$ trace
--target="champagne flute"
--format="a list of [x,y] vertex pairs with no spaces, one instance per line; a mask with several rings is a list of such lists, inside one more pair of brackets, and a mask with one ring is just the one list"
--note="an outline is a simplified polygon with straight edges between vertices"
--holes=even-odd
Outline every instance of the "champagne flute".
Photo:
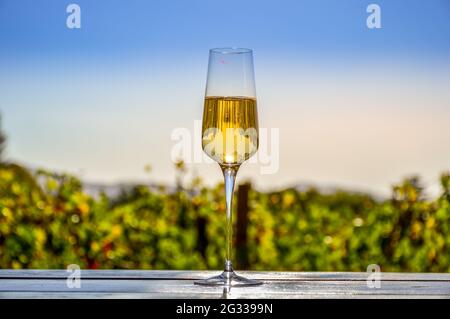
[[205,153],[219,164],[224,176],[226,205],[226,240],[225,269],[221,275],[195,282],[196,284],[210,286],[251,286],[261,284],[262,282],[245,278],[236,274],[233,269],[232,264],[232,203],[236,174],[241,164],[255,154],[258,148],[258,124],[252,50],[240,48],[218,48],[210,49],[202,129],[202,146]]

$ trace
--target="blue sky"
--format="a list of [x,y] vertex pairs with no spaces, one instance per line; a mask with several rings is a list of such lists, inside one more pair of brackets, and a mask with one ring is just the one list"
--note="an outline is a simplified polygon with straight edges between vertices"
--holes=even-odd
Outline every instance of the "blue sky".
[[[370,33],[365,24],[367,5],[373,2],[357,0],[341,1],[330,0],[286,1],[208,1],[204,0],[182,1],[128,1],[110,0],[88,1],[59,1],[53,0],[25,1],[0,0],[0,46],[3,57],[18,56],[33,60],[64,56],[82,60],[86,62],[115,57],[119,59],[136,55],[167,57],[171,58],[181,52],[188,55],[197,55],[212,47],[231,45],[250,47],[275,57],[282,53],[357,56],[369,53],[378,55],[409,54],[419,57],[431,55],[448,56],[450,49],[450,4],[444,0],[418,1],[375,1],[382,9],[382,29]],[[82,11],[82,29],[70,31],[65,25],[66,16],[65,7],[72,2],[79,4]]]
[[[71,171],[88,180],[111,182],[119,180],[145,178],[141,168],[147,163],[153,163],[152,179],[173,182],[173,171],[169,156],[173,143],[169,136],[175,127],[193,127],[193,121],[201,118],[208,49],[221,46],[239,46],[253,48],[255,56],[256,80],[261,127],[280,127],[280,173],[270,176],[260,176],[257,165],[245,167],[240,175],[253,179],[262,187],[269,185],[282,186],[303,181],[346,186],[387,193],[390,184],[411,173],[422,174],[432,189],[440,171],[450,168],[450,132],[445,123],[450,122],[450,3],[446,1],[171,1],[24,1],[0,0],[0,109],[9,138],[8,157],[29,165]],[[366,27],[366,6],[376,2],[381,8],[382,29],[371,30]],[[81,29],[71,30],[66,27],[66,6],[76,2],[81,8]],[[201,164],[194,167],[211,182],[221,179],[216,167]]]

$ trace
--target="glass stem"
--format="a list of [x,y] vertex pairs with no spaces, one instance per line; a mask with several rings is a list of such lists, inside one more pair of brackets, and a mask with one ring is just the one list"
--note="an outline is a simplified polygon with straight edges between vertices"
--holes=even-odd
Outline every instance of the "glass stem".
[[222,171],[224,176],[225,189],[226,209],[226,241],[225,272],[233,272],[232,263],[232,248],[233,236],[232,213],[232,202],[234,190],[236,174],[240,166],[237,165],[233,166],[221,166]]

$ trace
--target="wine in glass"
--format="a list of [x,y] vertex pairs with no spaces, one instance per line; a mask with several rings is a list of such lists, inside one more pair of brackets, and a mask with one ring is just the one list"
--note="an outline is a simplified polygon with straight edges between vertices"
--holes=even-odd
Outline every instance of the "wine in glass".
[[232,266],[232,203],[236,174],[241,164],[255,154],[258,148],[258,124],[252,50],[240,48],[219,48],[210,50],[202,129],[202,146],[205,153],[219,164],[224,176],[226,207],[225,269],[221,275],[195,282],[196,284],[211,286],[251,286],[261,284],[260,281],[245,278],[236,274]]

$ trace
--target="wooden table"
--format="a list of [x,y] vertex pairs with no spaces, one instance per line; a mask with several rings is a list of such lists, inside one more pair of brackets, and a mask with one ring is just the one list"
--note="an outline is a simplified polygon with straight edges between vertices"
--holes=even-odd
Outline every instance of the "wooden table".
[[208,287],[196,286],[192,282],[220,273],[215,271],[154,271],[132,270],[81,270],[81,288],[69,288],[66,281],[69,273],[64,270],[0,270],[0,298],[189,298],[345,298],[450,298],[450,274],[412,273],[381,273],[381,288],[369,288],[367,284],[368,273],[326,272],[238,272],[248,277],[263,280],[264,284],[258,287],[236,288],[226,291],[219,287]]

